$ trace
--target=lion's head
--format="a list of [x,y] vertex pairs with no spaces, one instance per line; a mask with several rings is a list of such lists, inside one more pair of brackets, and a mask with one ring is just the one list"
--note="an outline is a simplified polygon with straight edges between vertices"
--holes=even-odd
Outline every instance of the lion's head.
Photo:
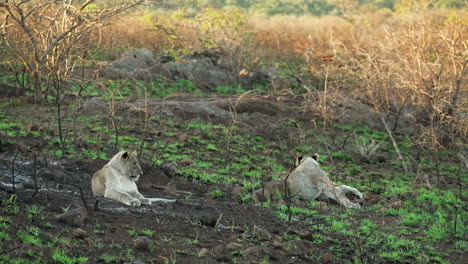
[[139,178],[141,174],[143,174],[141,167],[138,160],[137,151],[128,152],[126,151],[121,151],[114,156],[110,162],[111,166],[116,169],[120,171],[123,175],[131,178],[132,180],[137,181]]

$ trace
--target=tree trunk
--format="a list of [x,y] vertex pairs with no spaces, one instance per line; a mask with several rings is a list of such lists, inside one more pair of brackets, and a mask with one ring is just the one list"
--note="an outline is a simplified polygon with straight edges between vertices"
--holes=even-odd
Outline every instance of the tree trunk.
[[41,73],[38,71],[32,73],[32,78],[34,93],[34,100],[36,104],[43,104],[43,96],[41,84]]

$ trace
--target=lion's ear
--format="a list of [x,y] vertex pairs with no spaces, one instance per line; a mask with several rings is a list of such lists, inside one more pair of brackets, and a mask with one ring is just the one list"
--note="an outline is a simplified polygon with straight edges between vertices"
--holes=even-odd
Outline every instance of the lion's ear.
[[122,159],[127,159],[129,157],[128,152],[124,152],[122,155]]
[[320,154],[316,153],[312,155],[312,158],[318,162],[319,160],[319,155]]
[[131,156],[135,156],[136,157],[137,155],[137,151],[135,150],[130,153]]
[[300,165],[303,159],[303,156],[301,155],[297,155],[295,159],[295,165],[296,167]]

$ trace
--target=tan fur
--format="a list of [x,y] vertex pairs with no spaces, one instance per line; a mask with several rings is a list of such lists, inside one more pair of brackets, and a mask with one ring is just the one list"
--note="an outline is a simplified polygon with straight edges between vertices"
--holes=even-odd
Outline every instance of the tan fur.
[[132,152],[122,151],[114,156],[103,168],[95,173],[92,178],[92,190],[94,195],[101,195],[107,198],[119,201],[125,204],[133,206],[138,206],[142,204],[151,204],[151,200],[144,197],[138,190],[136,183],[142,173],[143,173],[139,163],[136,150]]
[[325,172],[320,167],[319,163],[314,159],[310,157],[307,157],[302,159],[294,171],[291,172],[287,180],[291,195],[299,197],[300,199],[309,200],[319,199],[326,200],[330,199],[333,200],[347,208],[360,208],[359,204],[352,203],[345,195],[347,193],[351,193],[361,198],[362,198],[362,194],[355,188],[345,185],[338,186],[331,181]]

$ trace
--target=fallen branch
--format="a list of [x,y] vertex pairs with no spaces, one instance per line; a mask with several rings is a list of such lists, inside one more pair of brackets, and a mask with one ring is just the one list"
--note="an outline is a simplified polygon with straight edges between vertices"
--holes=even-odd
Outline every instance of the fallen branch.
[[397,153],[399,158],[402,162],[403,168],[404,166],[405,173],[408,173],[408,169],[406,165],[405,161],[400,151],[394,138],[393,137],[392,133],[387,124],[383,118],[381,118],[382,123],[383,123],[386,130],[390,138],[395,149]]

